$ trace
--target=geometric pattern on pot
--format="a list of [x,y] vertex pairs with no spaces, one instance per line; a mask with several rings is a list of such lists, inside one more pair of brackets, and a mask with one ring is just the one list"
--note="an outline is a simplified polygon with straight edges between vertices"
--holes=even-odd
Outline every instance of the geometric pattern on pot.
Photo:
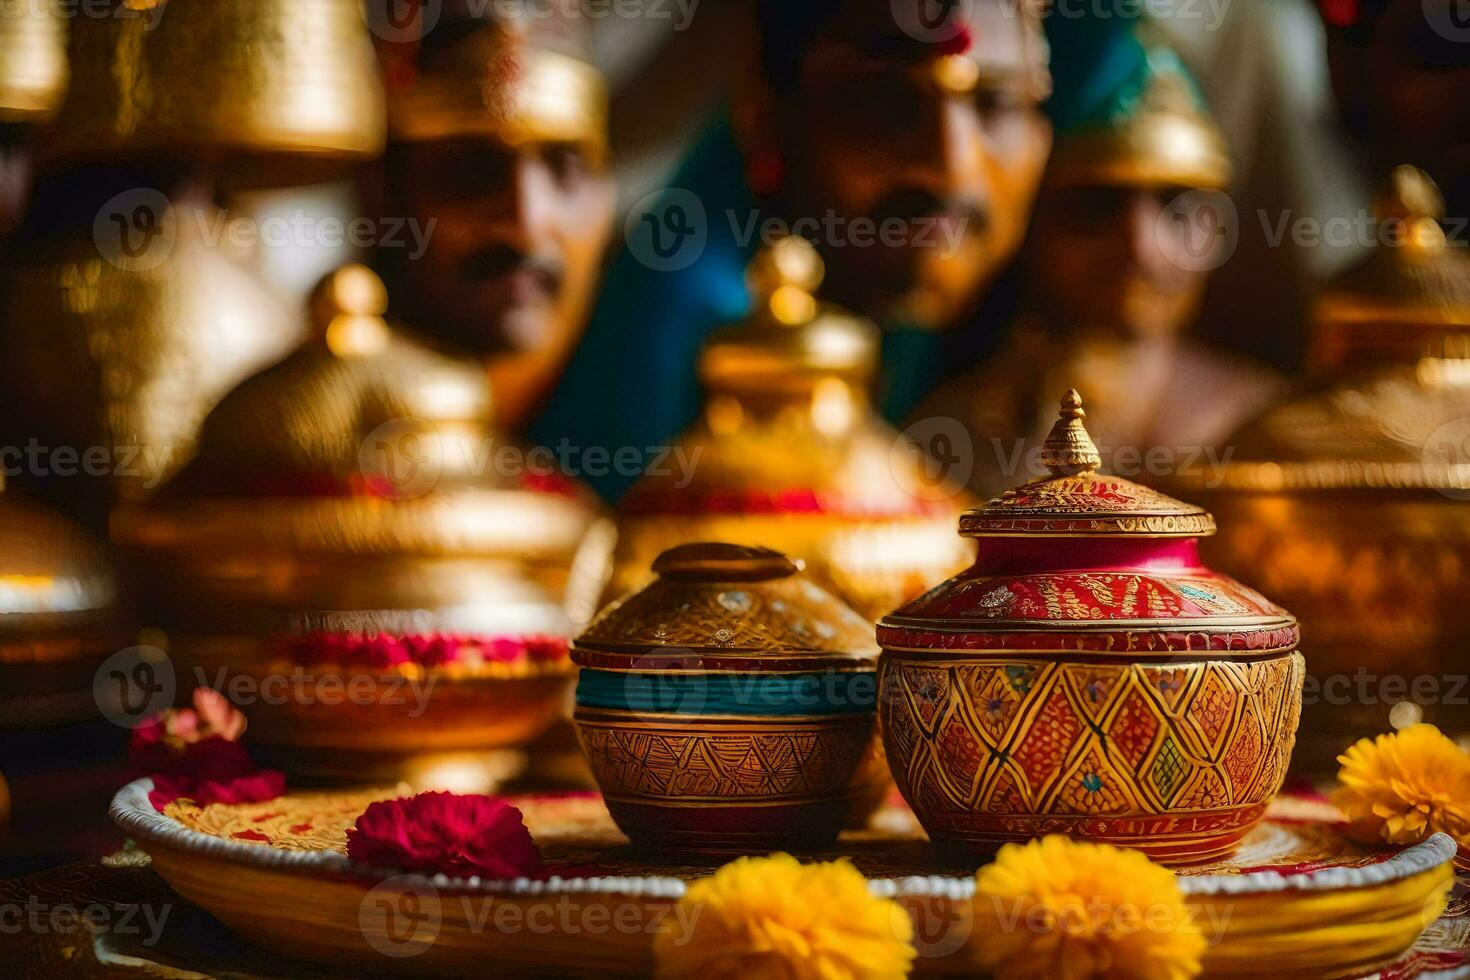
[[1004,814],[1112,816],[1242,808],[1266,802],[1279,790],[1285,776],[1298,719],[1304,660],[1296,654],[1255,661],[1211,661],[1161,664],[1052,662],[1016,659],[903,662],[887,658],[880,669],[880,715],[890,760],[907,760],[894,778],[921,818],[945,814]]
[[724,802],[819,799],[843,795],[871,741],[873,717],[859,715],[822,720],[744,719],[723,724],[667,718],[668,726],[658,726],[657,716],[642,716],[647,728],[628,716],[606,718],[613,724],[600,724],[599,712],[582,709],[577,714],[582,744],[604,795],[609,798],[646,797],[645,801]]

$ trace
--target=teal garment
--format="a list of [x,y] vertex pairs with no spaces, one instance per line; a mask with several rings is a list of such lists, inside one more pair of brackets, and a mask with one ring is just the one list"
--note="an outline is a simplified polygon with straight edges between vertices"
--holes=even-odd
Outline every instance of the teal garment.
[[[660,196],[645,213],[629,217],[631,231],[611,267],[584,336],[561,381],[530,430],[531,439],[558,452],[572,476],[583,480],[612,503],[637,479],[637,473],[617,472],[582,453],[592,447],[606,447],[611,458],[621,446],[636,448],[646,464],[654,462],[663,446],[696,419],[703,397],[695,372],[699,350],[712,329],[744,318],[750,305],[744,279],[746,266],[761,243],[750,231],[753,217],[765,218],[746,182],[743,165],[728,119],[722,116],[709,125]],[[939,334],[900,328],[884,335],[885,376],[878,391],[879,407],[889,418],[902,418],[933,385],[941,362]],[[659,272],[639,256],[659,258],[655,245],[673,246],[671,209],[687,196],[691,192],[703,208],[705,240],[696,260],[682,268]]]

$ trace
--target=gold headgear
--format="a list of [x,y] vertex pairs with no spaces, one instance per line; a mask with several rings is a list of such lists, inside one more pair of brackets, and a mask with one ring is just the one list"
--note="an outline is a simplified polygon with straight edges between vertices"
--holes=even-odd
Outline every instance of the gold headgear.
[[360,158],[378,156],[384,144],[382,81],[373,49],[357,0],[128,0],[106,18],[78,17],[73,24],[69,56],[77,71],[45,152],[64,158],[185,151],[220,150],[248,153]]
[[494,20],[470,32],[428,61],[418,45],[402,44],[384,48],[389,80],[389,131],[392,141],[423,142],[490,135],[513,146],[535,142],[570,142],[586,146],[599,164],[607,149],[608,90],[602,73],[593,65],[573,55],[539,45],[516,20]]

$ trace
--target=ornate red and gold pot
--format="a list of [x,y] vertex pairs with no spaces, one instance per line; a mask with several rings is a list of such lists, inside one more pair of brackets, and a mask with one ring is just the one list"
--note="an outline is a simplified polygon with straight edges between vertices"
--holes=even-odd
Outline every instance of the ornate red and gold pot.
[[930,583],[965,566],[973,556],[971,544],[952,535],[953,522],[972,501],[961,486],[932,472],[921,449],[888,427],[872,409],[867,392],[877,368],[878,330],[873,324],[813,298],[824,271],[816,251],[802,239],[790,237],[759,254],[748,271],[754,309],[750,320],[715,332],[702,350],[698,372],[709,394],[699,420],[677,439],[669,459],[688,462],[644,474],[620,504],[618,542],[608,597],[613,599],[648,582],[652,560],[666,549],[688,541],[709,540],[775,548],[804,562],[811,577],[871,620],[918,594]]
[[575,719],[590,764],[617,825],[638,845],[676,851],[758,851],[827,845],[875,788],[888,782],[874,749],[876,652],[869,622],[801,574],[799,564],[772,550],[702,542],[665,551],[654,563],[655,579],[643,589],[606,608],[574,643],[572,658],[580,666]]
[[312,301],[317,334],[287,359],[237,388],[207,417],[196,457],[151,500],[119,509],[113,530],[150,586],[150,610],[167,635],[181,687],[202,683],[222,691],[248,715],[251,742],[294,776],[349,781],[406,779],[421,786],[483,791],[517,769],[516,752],[568,711],[575,674],[567,649],[577,622],[567,609],[579,548],[599,514],[573,485],[532,485],[492,463],[502,443],[489,424],[489,393],[481,368],[438,352],[383,321],[383,285],[363,267],[349,267],[328,278]]
[[1296,619],[1254,591],[1201,565],[1197,541],[1216,529],[1209,513],[1135,483],[1098,473],[1099,455],[1082,425],[1081,399],[1070,391],[1042,455],[1053,476],[1009,491],[960,519],[960,533],[980,540],[976,564],[880,621],[880,719],[894,780],[938,847],[956,857],[974,860],[1004,844],[1054,832],[1137,848],[1168,864],[1208,860],[1229,852],[1258,821],[1285,778],[1300,713],[1303,672]]

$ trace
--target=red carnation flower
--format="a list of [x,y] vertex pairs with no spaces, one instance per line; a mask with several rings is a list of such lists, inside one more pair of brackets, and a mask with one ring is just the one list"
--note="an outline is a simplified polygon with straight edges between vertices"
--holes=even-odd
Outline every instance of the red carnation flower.
[[282,796],[286,791],[285,775],[277,770],[262,769],[231,777],[198,781],[185,777],[160,773],[153,776],[154,787],[149,794],[149,801],[160,812],[170,803],[181,798],[187,798],[202,806],[217,803],[233,804],[262,802]]
[[503,800],[482,795],[464,795],[445,792],[428,792],[409,798],[375,802],[367,808],[347,835],[348,858],[363,864],[460,877],[478,876],[501,879],[540,874],[541,855],[525,824],[521,811]]

